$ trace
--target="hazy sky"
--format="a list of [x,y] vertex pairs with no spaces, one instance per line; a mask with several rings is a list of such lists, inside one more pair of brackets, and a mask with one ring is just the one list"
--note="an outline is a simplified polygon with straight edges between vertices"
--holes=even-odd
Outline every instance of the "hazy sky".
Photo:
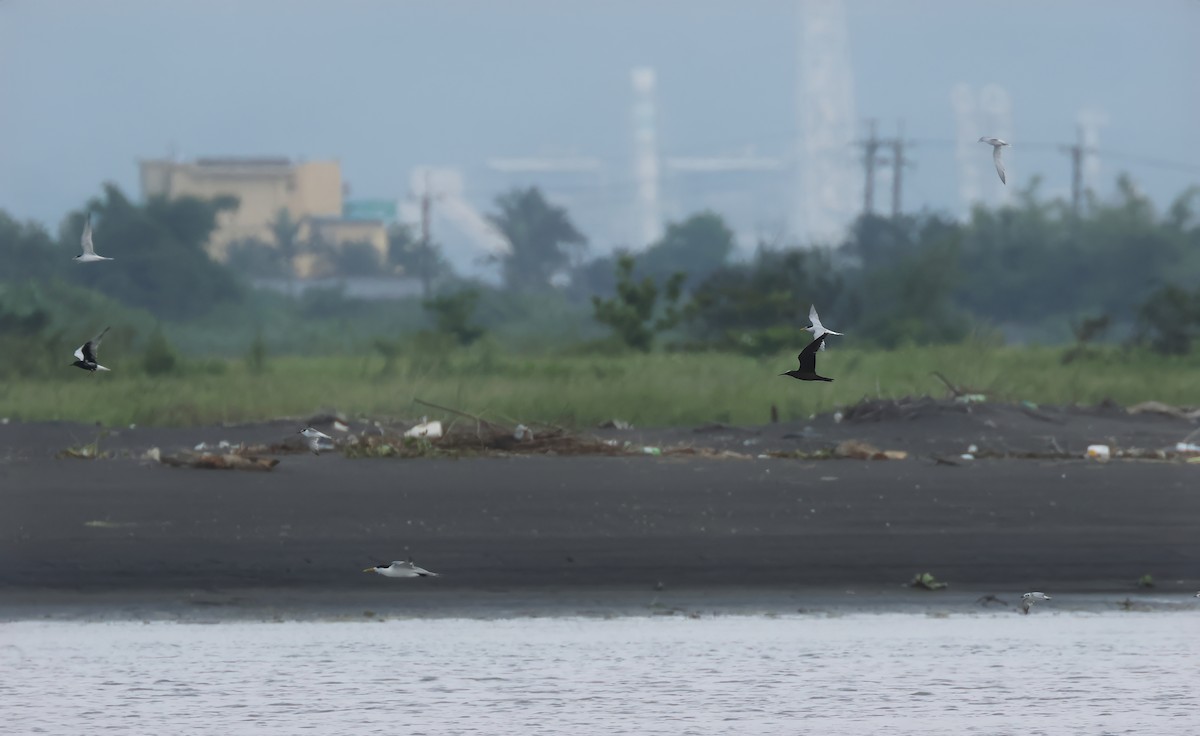
[[[0,0],[0,209],[52,224],[111,179],[138,197],[136,159],[164,155],[173,147],[184,158],[209,155],[275,155],[340,158],[354,197],[395,197],[407,192],[409,169],[422,163],[461,167],[470,197],[485,207],[492,197],[484,164],[489,157],[569,151],[605,159],[616,181],[631,178],[630,67],[647,64],[657,69],[662,155],[726,154],[752,146],[761,154],[788,156],[795,143],[798,16],[793,0],[734,1],[400,0],[216,0],[168,2],[157,0]],[[857,118],[878,117],[889,136],[900,117],[917,146],[905,201],[909,209],[957,207],[950,89],[957,83],[1003,85],[1013,98],[1013,186],[1043,172],[1048,192],[1064,192],[1069,183],[1068,159],[1047,144],[1073,141],[1076,114],[1085,107],[1107,113],[1100,147],[1134,158],[1103,158],[1102,191],[1110,191],[1117,169],[1132,171],[1143,189],[1162,201],[1200,179],[1200,153],[1193,144],[1200,121],[1199,1],[1191,0],[1130,1],[894,2],[847,2]],[[1173,162],[1190,170],[1138,163],[1143,159]]]

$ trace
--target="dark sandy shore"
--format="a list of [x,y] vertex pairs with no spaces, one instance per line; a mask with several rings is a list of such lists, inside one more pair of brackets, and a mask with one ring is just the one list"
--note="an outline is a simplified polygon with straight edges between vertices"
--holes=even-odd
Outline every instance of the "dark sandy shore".
[[[6,425],[0,428],[0,619],[107,612],[113,615],[258,615],[315,612],[332,615],[486,613],[608,612],[648,606],[791,611],[815,605],[911,606],[970,605],[979,594],[994,593],[1010,601],[1031,588],[1096,595],[1107,601],[1200,590],[1200,465],[1177,462],[1054,460],[977,460],[954,466],[934,464],[929,455],[965,451],[964,443],[1020,448],[1053,443],[1081,451],[1090,441],[1145,447],[1172,445],[1192,429],[1185,420],[1106,413],[1037,417],[1014,409],[1011,416],[968,414],[850,424],[823,417],[802,426],[624,433],[639,444],[688,442],[752,452],[857,438],[913,453],[904,461],[586,457],[349,460],[332,453],[287,455],[272,473],[176,469],[134,459],[72,460],[52,457],[62,447],[90,440],[89,429],[75,425]],[[208,441],[275,441],[295,430],[287,423],[236,428],[142,429],[122,432],[105,446],[135,454],[152,445],[167,449]],[[360,571],[370,564],[410,556],[442,578],[392,581]],[[927,571],[952,584],[948,591],[924,594],[901,587],[916,573]],[[1152,591],[1137,591],[1133,582],[1148,572],[1158,583]]]

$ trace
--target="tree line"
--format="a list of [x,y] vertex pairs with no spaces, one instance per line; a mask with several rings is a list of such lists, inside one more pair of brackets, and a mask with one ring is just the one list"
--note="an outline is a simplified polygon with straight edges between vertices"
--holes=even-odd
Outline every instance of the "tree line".
[[[1058,342],[1123,338],[1168,353],[1187,353],[1200,331],[1200,227],[1195,206],[1200,187],[1190,187],[1161,212],[1122,175],[1111,198],[1091,195],[1078,217],[1062,200],[1041,197],[1037,179],[1019,193],[1014,205],[991,209],[977,206],[964,221],[934,211],[896,217],[863,216],[853,223],[843,240],[829,243],[759,242],[750,254],[739,250],[733,233],[719,214],[707,211],[667,224],[662,238],[644,248],[588,258],[588,238],[575,227],[566,209],[550,202],[537,187],[515,189],[498,196],[489,220],[511,245],[511,251],[494,259],[506,291],[552,293],[611,329],[616,342],[644,351],[661,342],[680,347],[768,354],[802,343],[808,305],[815,302],[836,330],[852,332],[859,344],[885,347],[959,341],[972,334],[1018,341]],[[389,229],[389,249],[382,259],[368,243],[336,248],[298,240],[299,224],[283,211],[270,226],[273,243],[234,243],[227,266],[212,261],[204,249],[222,214],[238,206],[234,197],[129,200],[116,186],[106,184],[101,195],[65,217],[57,235],[0,211],[0,257],[8,266],[0,277],[0,331],[33,332],[44,319],[14,298],[15,288],[36,284],[86,290],[166,320],[201,320],[214,306],[246,300],[249,274],[291,276],[299,253],[316,252],[332,274],[394,273],[419,277],[425,285],[424,303],[436,328],[466,345],[483,335],[474,321],[479,296],[494,289],[458,278],[435,242],[426,242],[400,224]],[[81,268],[71,262],[87,210],[94,213],[96,243],[119,243],[120,268]]]

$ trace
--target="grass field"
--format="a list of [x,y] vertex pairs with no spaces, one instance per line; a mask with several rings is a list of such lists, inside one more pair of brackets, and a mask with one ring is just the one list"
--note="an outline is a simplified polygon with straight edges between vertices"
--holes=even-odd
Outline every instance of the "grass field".
[[873,351],[834,347],[820,356],[819,371],[836,379],[834,383],[805,383],[777,375],[796,366],[791,353],[766,360],[717,353],[663,353],[614,357],[572,356],[517,357],[486,349],[460,350],[436,357],[402,358],[385,374],[380,356],[271,359],[265,372],[254,373],[240,361],[206,364],[210,370],[152,377],[110,361],[113,372],[93,375],[67,367],[42,380],[11,380],[0,386],[0,416],[16,420],[65,420],[120,425],[180,425],[250,421],[336,410],[354,416],[411,417],[437,413],[412,403],[417,398],[497,419],[552,422],[584,427],[614,417],[642,426],[682,425],[716,421],[747,424],[765,423],[774,404],[783,420],[798,419],[856,402],[866,396],[942,395],[946,389],[930,372],[937,370],[959,385],[982,391],[992,400],[1026,400],[1048,404],[1094,404],[1108,397],[1124,405],[1151,399],[1177,404],[1200,405],[1200,355],[1169,359],[1146,352],[1113,349],[1065,366],[1060,363],[1061,349],[960,346]]

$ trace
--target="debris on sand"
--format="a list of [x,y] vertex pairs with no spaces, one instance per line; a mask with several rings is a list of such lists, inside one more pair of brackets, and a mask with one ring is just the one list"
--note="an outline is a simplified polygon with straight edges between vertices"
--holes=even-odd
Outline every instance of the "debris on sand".
[[933,591],[943,589],[948,587],[948,583],[937,581],[935,577],[928,572],[915,575],[908,585],[915,588]]
[[1194,409],[1169,405],[1158,401],[1147,401],[1131,406],[1125,410],[1130,414],[1141,414],[1145,413],[1162,415],[1192,421],[1200,419],[1200,409]]
[[182,467],[206,469],[261,471],[270,471],[281,462],[276,458],[263,457],[252,455],[245,455],[237,453],[199,453],[186,451],[176,455],[162,456],[160,463],[174,467]]
[[842,410],[842,423],[880,422],[891,420],[909,420],[924,416],[948,411],[967,414],[971,409],[971,404],[956,404],[951,401],[946,401],[927,397],[905,397],[897,399],[864,399],[853,405]]
[[994,605],[998,605],[1006,607],[1009,605],[994,594],[987,594],[977,599],[976,603],[983,606]]
[[1095,444],[1087,446],[1086,455],[1087,458],[1102,461],[1106,461],[1110,459],[1111,455],[1110,449],[1108,445]]
[[882,451],[868,443],[856,440],[845,440],[837,445],[833,452],[834,457],[843,458],[877,460],[902,460],[907,458],[907,452],[895,450]]

